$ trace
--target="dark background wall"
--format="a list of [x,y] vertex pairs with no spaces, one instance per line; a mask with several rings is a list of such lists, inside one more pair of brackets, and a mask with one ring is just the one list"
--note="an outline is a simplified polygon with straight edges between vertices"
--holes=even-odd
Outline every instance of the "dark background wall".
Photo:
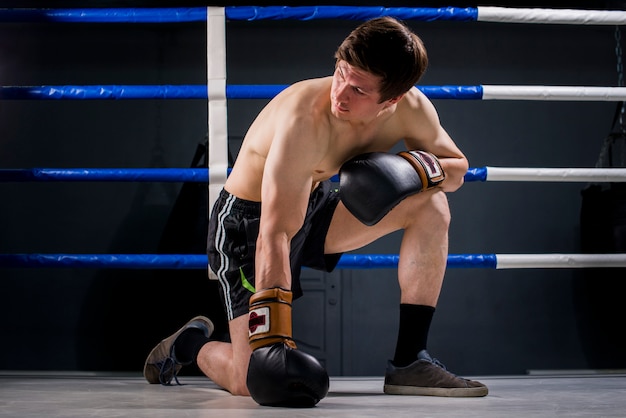
[[[174,271],[0,268],[0,369],[41,370],[140,370],[148,350],[192,315],[205,313],[224,326],[214,283],[207,282],[203,271]],[[456,372],[466,374],[514,374],[541,369],[624,368],[624,337],[619,335],[623,270],[484,270],[450,269],[447,276],[430,339],[430,350]],[[203,200],[195,187],[169,183],[0,183],[0,253],[106,253],[203,252]],[[0,168],[57,167],[187,167],[206,133],[206,103],[200,100],[134,101],[0,101]],[[107,84],[205,84],[206,44],[204,24],[128,25],[3,23],[0,27],[0,85]],[[432,63],[420,84],[524,84],[606,86],[617,85],[614,27],[435,22],[410,24],[426,43]],[[610,128],[616,103],[601,102],[439,101],[435,101],[443,125],[466,153],[472,166],[551,167],[593,167]],[[450,253],[580,253],[581,190],[587,185],[575,183],[473,183],[450,195],[453,218]],[[394,270],[342,270],[321,278],[333,300],[323,323],[332,328],[326,354],[339,358],[332,363],[331,374],[381,375],[395,343],[398,293]],[[231,23],[227,25],[228,84],[284,84],[332,73],[334,49],[357,22],[334,21]],[[266,101],[229,101],[229,137],[234,156],[249,124]],[[362,249],[363,253],[397,253],[399,234]],[[540,3],[544,6],[599,7],[598,2]],[[91,6],[147,6],[139,2],[101,2]],[[86,7],[84,2],[45,3],[49,7]],[[38,7],[42,4],[0,2],[0,7]],[[537,6],[530,1],[498,5]]]

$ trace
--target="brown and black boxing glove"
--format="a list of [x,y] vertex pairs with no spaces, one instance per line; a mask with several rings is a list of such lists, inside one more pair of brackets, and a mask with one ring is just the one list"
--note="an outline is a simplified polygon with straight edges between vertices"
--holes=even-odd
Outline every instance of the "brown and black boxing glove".
[[253,399],[262,406],[312,407],[327,395],[329,387],[329,378],[327,373],[315,357],[298,350],[292,336],[292,292],[281,288],[271,288],[259,291],[250,298],[249,313],[249,342],[253,351],[250,360],[247,377],[247,387]]
[[408,196],[430,189],[437,186],[445,180],[445,174],[438,160],[433,154],[423,151],[404,151],[396,155],[388,153],[375,152],[358,155],[344,163],[339,171],[341,200],[349,211],[365,225],[372,226],[379,222],[391,209]]

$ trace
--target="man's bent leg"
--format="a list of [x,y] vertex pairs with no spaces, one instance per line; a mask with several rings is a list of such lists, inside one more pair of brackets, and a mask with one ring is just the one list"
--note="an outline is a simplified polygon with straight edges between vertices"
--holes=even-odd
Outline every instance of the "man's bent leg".
[[385,378],[384,392],[390,394],[465,397],[485,396],[488,392],[488,388],[478,382],[465,379],[448,372],[440,362],[430,356],[426,349],[430,323],[436,307],[444,278],[448,252],[448,231],[450,220],[450,214],[446,195],[442,192],[435,192],[428,203],[420,206],[419,216],[414,216],[407,224],[401,245],[398,275],[401,291],[400,322],[395,356],[393,362],[388,362]]
[[437,304],[443,281],[448,253],[448,231],[450,216],[446,193],[435,189],[408,197],[392,210],[376,225],[367,227],[351,216],[343,205],[338,206],[327,237],[326,253],[343,252],[359,248],[383,236],[400,229],[404,230],[398,268],[398,278],[401,290],[402,323],[399,330],[397,352],[404,360],[402,366],[389,362],[385,380],[385,392],[391,394],[402,394],[448,396],[485,396],[488,391],[484,385],[458,377],[448,371],[436,360],[431,358],[425,348],[432,315]]
[[251,352],[249,344],[248,329],[248,315],[242,315],[229,322],[229,326],[231,343],[212,341],[204,345],[198,354],[197,361],[198,366],[203,373],[218,385],[229,391],[233,395],[250,396],[246,384],[246,378]]
[[[448,231],[450,220],[450,214],[446,194],[440,191],[432,193],[429,199],[425,202],[419,202],[419,206],[413,210],[409,208],[401,208],[408,213],[402,215],[407,219],[399,254],[398,277],[401,290],[401,303],[423,305],[435,307],[438,300],[442,285],[447,261],[448,249]],[[407,199],[407,204],[411,203],[410,199]]]

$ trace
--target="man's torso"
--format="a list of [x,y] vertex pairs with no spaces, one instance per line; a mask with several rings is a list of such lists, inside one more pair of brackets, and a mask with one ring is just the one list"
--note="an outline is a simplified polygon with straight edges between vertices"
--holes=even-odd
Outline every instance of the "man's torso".
[[[229,192],[241,198],[254,201],[260,201],[262,180],[265,167],[265,162],[273,144],[277,129],[282,125],[291,121],[284,119],[304,117],[314,122],[312,126],[313,135],[312,140],[319,141],[324,150],[323,156],[312,170],[312,189],[320,181],[328,179],[337,173],[342,164],[348,159],[363,152],[387,151],[408,134],[404,115],[408,113],[406,98],[398,104],[398,109],[374,121],[366,126],[354,126],[337,120],[330,112],[330,95],[331,77],[308,80],[294,84],[273,99],[259,114],[248,131],[237,157],[237,161],[225,186]],[[406,94],[415,94],[415,90]]]

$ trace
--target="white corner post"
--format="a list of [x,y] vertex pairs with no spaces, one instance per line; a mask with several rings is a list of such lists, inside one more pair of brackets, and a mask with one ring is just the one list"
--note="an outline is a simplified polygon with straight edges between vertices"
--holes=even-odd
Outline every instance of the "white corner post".
[[[226,181],[228,166],[228,140],[226,86],[226,23],[224,7],[207,7],[207,82],[208,104],[208,167],[209,171],[208,200],[208,215],[210,216],[213,205],[217,199]],[[209,278],[216,279],[209,268]]]

